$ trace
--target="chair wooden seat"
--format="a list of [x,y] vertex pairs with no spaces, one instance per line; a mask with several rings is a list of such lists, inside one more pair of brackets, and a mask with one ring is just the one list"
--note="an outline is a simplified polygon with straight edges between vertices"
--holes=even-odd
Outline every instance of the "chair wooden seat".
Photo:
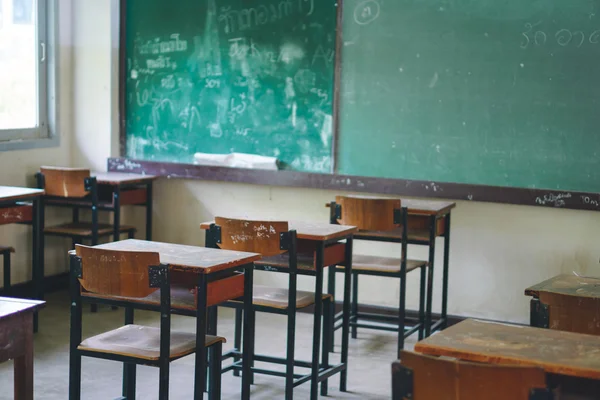
[[7,246],[1,246],[0,244],[0,254],[7,253],[15,253],[15,249],[13,247]]
[[[283,254],[263,257],[259,260],[255,262],[255,265],[260,266],[267,266],[279,268],[289,268],[289,256],[288,252]],[[314,258],[313,254],[303,253],[297,253],[297,268],[305,270],[315,270]]]
[[[364,255],[353,255],[352,268],[353,271],[366,271],[390,273],[400,273],[401,269],[401,258],[383,257]],[[427,261],[415,260],[407,260],[407,273],[419,268],[427,265]],[[337,267],[340,268],[344,267]]]
[[[171,287],[171,307],[174,309],[179,309],[195,311],[196,309],[196,298],[193,292],[189,288],[173,285]],[[115,299],[127,301],[133,303],[160,306],[160,289],[145,297],[141,298],[116,296],[106,296],[95,293],[90,293],[84,291],[80,294],[84,297]]]
[[[392,241],[401,242],[402,238],[402,228],[398,228],[390,231],[379,231],[359,230],[359,232],[354,235],[355,239],[361,240],[365,238],[375,238],[384,240],[388,241]],[[409,229],[407,239],[410,242],[429,242],[430,238],[429,230],[425,229]]]
[[[255,305],[275,308],[284,310],[288,308],[288,302],[289,290],[285,288],[278,288],[266,286],[254,285],[253,288],[253,304]],[[314,293],[305,291],[297,291],[296,304],[296,309],[304,308],[313,305],[315,302],[315,298]],[[331,294],[323,294],[322,299],[331,299]]]
[[[72,236],[88,238],[92,238],[92,223],[78,222],[76,223],[68,223],[46,228],[44,230],[44,234],[67,236]],[[114,229],[113,225],[107,224],[98,224],[98,236],[108,236],[114,234]],[[126,233],[132,231],[136,231],[135,227],[127,225],[121,225],[119,229],[120,233]]]
[[[158,360],[160,355],[160,329],[158,328],[136,325],[126,325],[117,329],[94,336],[83,341],[78,347],[79,350],[93,352],[114,354],[142,359],[152,361]],[[196,337],[195,333],[191,333],[178,331],[171,331],[170,356],[171,360],[179,358],[194,353],[196,346]],[[208,347],[218,342],[225,342],[225,338],[207,335],[205,338],[205,346]]]

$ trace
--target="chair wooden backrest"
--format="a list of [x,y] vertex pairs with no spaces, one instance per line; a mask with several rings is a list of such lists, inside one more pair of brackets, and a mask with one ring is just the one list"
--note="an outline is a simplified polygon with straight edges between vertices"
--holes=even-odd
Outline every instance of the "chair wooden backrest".
[[452,359],[437,358],[403,350],[400,354],[400,361],[393,364],[393,400],[404,400],[402,384],[409,377],[407,370],[412,372],[412,400],[444,399],[449,400],[526,400],[530,399],[531,390],[546,390],[546,379],[544,370],[536,367],[483,364],[464,362]]
[[221,243],[217,243],[218,247],[222,249],[256,253],[266,256],[270,256],[282,254],[287,250],[280,249],[281,237],[281,233],[288,233],[288,221],[259,221],[227,218],[223,217],[215,217],[215,223],[221,230]]
[[82,168],[49,167],[45,166],[40,168],[40,172],[44,177],[45,186],[44,187],[46,195],[53,196],[62,197],[81,198],[86,196],[90,193],[85,190],[85,179],[90,177],[90,170]]
[[341,206],[341,218],[337,219],[340,224],[344,225],[357,226],[360,230],[373,231],[388,231],[396,229],[401,225],[394,222],[394,210],[401,209],[401,199],[380,198],[361,196],[336,196],[336,203]]
[[81,257],[82,276],[79,280],[82,286],[86,291],[100,295],[140,298],[147,297],[158,289],[150,287],[148,266],[160,266],[159,253],[149,252],[106,250],[76,244],[76,255]]

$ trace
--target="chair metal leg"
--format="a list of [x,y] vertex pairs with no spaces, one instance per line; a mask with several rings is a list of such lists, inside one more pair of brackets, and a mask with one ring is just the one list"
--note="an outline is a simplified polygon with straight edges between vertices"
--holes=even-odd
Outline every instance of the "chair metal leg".
[[357,337],[357,328],[356,324],[358,323],[358,280],[359,274],[352,272],[352,292],[351,315],[351,337],[355,340]]
[[[242,335],[243,313],[243,309],[239,308],[235,308],[235,316],[234,347],[236,351],[241,352],[242,348]],[[240,377],[240,371],[234,368],[233,375]],[[234,356],[234,362],[237,362],[242,358],[239,356]]]
[[[136,364],[124,363],[123,366],[123,388],[122,393],[123,397],[129,400],[135,400],[136,394]],[[124,325],[134,324],[134,309],[130,307],[125,308],[125,312]]]
[[221,400],[221,380],[222,358],[222,343],[218,342],[210,347],[209,352],[210,356],[209,377],[209,400]]
[[423,341],[425,330],[425,299],[426,293],[425,289],[426,285],[426,272],[427,266],[423,266],[420,270],[420,282],[419,305],[419,324],[418,339]]
[[289,280],[289,291],[287,317],[287,337],[286,360],[286,371],[285,394],[285,400],[293,400],[294,380],[294,370],[295,348],[296,308],[296,303],[297,275],[294,273],[290,273]]
[[313,328],[313,343],[312,366],[311,389],[310,400],[317,400],[319,395],[319,383],[318,378],[320,366],[320,351],[321,327],[323,311],[323,290],[324,246],[322,242],[317,249],[316,260],[317,270],[315,288],[315,306]]
[[[332,337],[331,332],[333,329],[333,325],[331,321],[333,314],[327,311],[331,309],[332,301],[328,298],[323,301],[323,337],[322,360],[322,368],[329,368],[329,356],[331,345],[331,339]],[[326,379],[321,382],[321,396],[328,396],[328,380]],[[335,267],[330,267],[331,270]]]
[[[216,336],[217,332],[218,314],[218,306],[213,306],[208,308],[207,321],[207,334],[211,335]],[[210,359],[212,356],[210,351],[206,351],[206,362],[205,383],[204,387],[206,392],[210,393],[210,389],[207,383],[210,384],[209,373],[211,360]]]
[[334,351],[335,341],[335,328],[334,330],[335,322],[335,304],[336,304],[335,300],[336,282],[335,278],[336,274],[336,267],[331,265],[328,269],[328,292],[332,297],[332,301],[330,302],[331,314],[330,322],[331,326],[330,331],[329,345],[330,349],[328,349],[332,352]]

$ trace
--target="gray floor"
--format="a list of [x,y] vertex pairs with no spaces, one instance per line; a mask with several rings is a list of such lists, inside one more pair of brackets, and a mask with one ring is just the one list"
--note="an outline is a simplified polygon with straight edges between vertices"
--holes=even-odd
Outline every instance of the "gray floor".
[[[48,295],[48,304],[40,316],[40,331],[35,338],[35,398],[46,400],[64,400],[68,398],[68,343],[69,331],[68,298],[66,293]],[[361,330],[357,340],[350,340],[349,392],[343,393],[339,391],[339,378],[335,375],[330,381],[329,397],[339,399],[389,399],[391,390],[390,375],[392,362],[396,354],[395,335],[389,332]],[[84,358],[82,376],[82,400],[106,400],[120,396],[121,378],[121,365],[115,362]],[[286,334],[285,329],[285,317],[260,313],[257,317],[257,353],[284,355]],[[187,357],[171,364],[170,392],[172,399],[191,399],[193,391],[193,357]],[[120,326],[124,312],[103,308],[96,314],[84,313],[84,338]],[[284,391],[283,379],[264,375],[257,375],[252,390],[252,399],[282,399]],[[312,338],[312,315],[300,313],[298,317],[296,339],[298,358],[307,360],[311,358]],[[137,399],[157,399],[158,370],[150,367],[138,367]],[[12,362],[0,364],[0,399],[13,399]],[[228,309],[220,309],[218,334],[232,340],[225,345],[225,349],[230,349],[233,336],[233,312]],[[240,399],[240,379],[227,372],[223,377],[223,399]],[[195,331],[193,318],[175,317],[173,321],[173,329]],[[139,311],[136,315],[136,323],[157,326],[158,320],[156,314]],[[295,399],[309,399],[309,383],[295,388]],[[338,359],[341,330],[336,335],[336,354],[331,354],[334,360]],[[408,340],[407,348],[412,348],[415,340],[414,336]]]

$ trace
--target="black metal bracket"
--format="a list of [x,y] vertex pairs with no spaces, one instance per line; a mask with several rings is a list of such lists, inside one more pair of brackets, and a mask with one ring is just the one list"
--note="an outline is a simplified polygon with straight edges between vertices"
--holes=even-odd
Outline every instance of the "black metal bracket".
[[544,328],[549,329],[549,309],[548,305],[544,304],[537,298],[533,298],[530,303],[530,325],[534,327]]
[[221,226],[212,223],[209,229],[209,233],[216,244],[221,244],[222,242],[222,231]]
[[71,265],[73,265],[73,271],[76,277],[80,279],[82,279],[83,278],[82,273],[82,262],[81,257],[77,256],[73,256],[75,257],[75,262]]
[[35,175],[36,182],[39,189],[45,189],[45,176],[41,172],[37,172]]
[[396,224],[402,224],[402,214],[403,210],[401,209],[394,209],[393,216],[393,223]]
[[553,395],[551,391],[550,390],[546,388],[542,389],[536,388],[538,389],[531,389],[530,392],[529,396],[529,400],[551,400],[553,399]]
[[160,265],[156,266],[149,266],[149,288],[159,288],[163,285],[161,284],[166,281],[167,277],[168,266]]
[[289,232],[280,232],[280,250],[288,250],[290,249],[290,245],[291,237]]
[[92,191],[93,189],[97,184],[97,178],[95,177],[88,177],[84,179],[84,187],[86,191]]
[[342,217],[342,208],[341,204],[333,203],[332,204],[333,208],[334,206],[333,212],[336,219],[341,219]]
[[401,400],[405,398],[412,399],[414,390],[413,385],[413,373],[412,369],[406,367],[400,364],[400,362],[394,362],[392,366],[392,400]]

